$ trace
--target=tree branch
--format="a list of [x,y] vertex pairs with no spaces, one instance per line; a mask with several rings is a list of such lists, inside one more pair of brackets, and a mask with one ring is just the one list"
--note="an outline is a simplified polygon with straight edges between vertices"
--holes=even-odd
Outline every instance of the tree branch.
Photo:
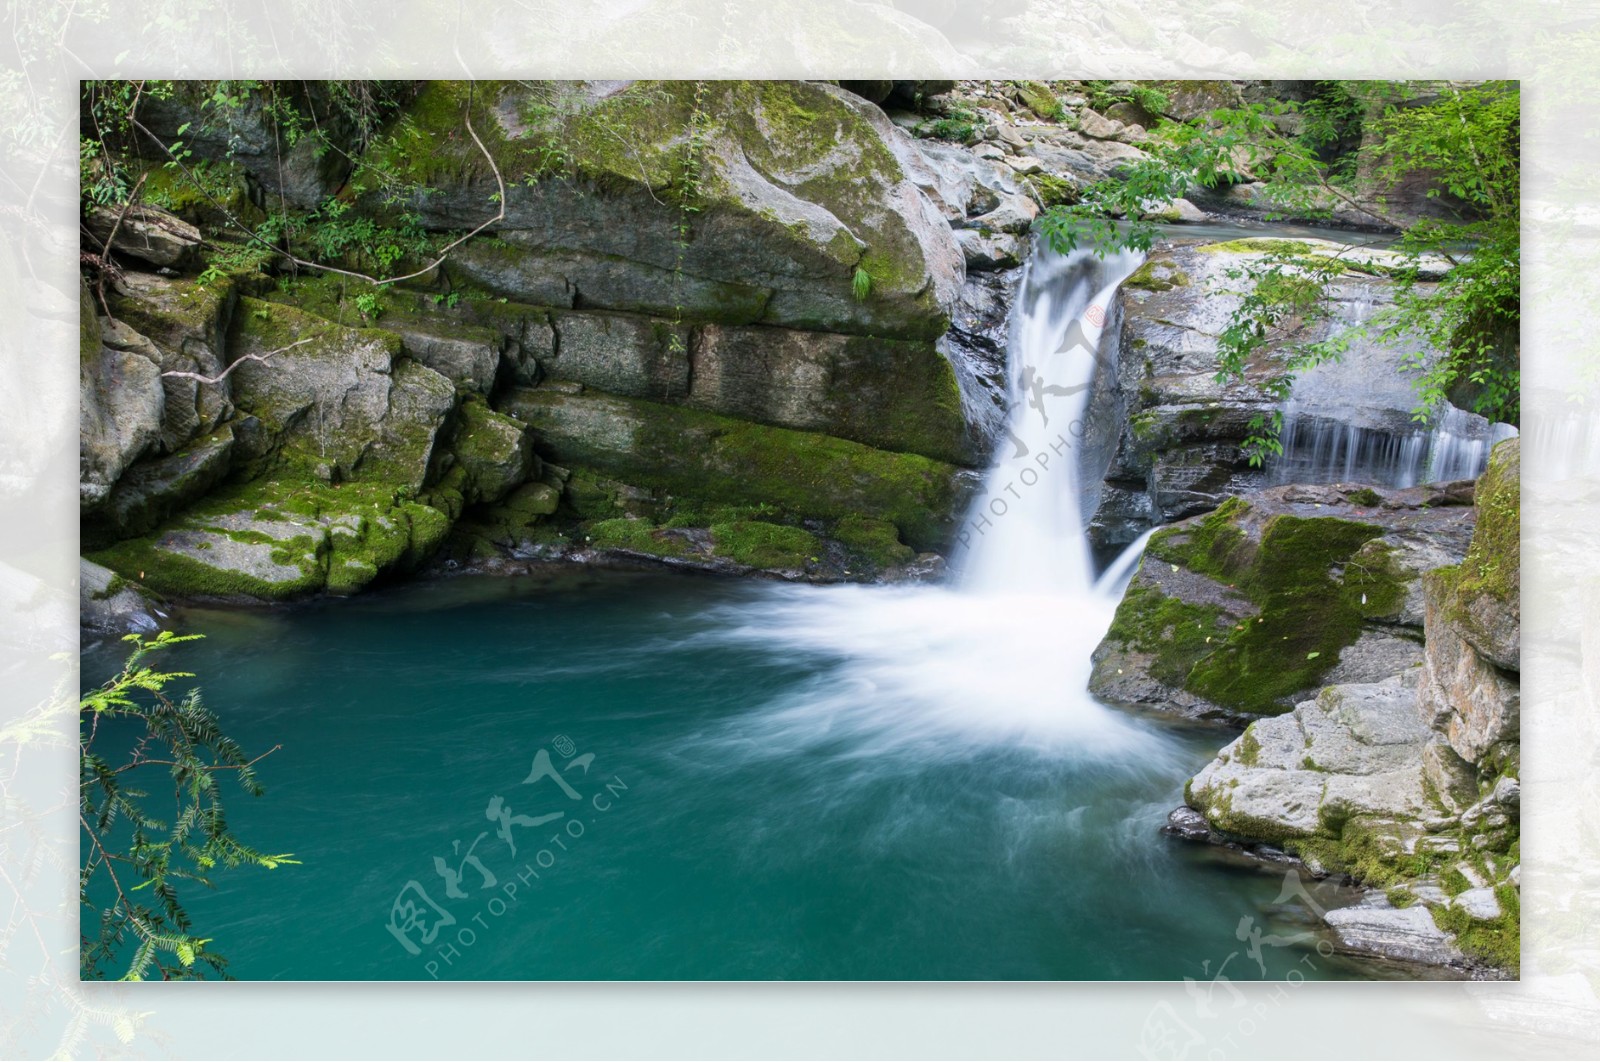
[[178,378],[191,379],[204,384],[216,384],[221,382],[241,364],[248,361],[264,362],[278,354],[310,342],[315,337],[307,337],[293,343],[262,354],[246,354],[232,362],[217,377],[209,377],[193,372],[173,370],[160,373],[163,378]]

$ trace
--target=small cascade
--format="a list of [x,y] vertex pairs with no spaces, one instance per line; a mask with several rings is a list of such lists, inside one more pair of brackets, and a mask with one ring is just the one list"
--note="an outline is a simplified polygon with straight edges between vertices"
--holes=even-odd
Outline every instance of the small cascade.
[[1284,406],[1281,440],[1284,452],[1268,464],[1268,481],[1274,485],[1293,483],[1359,483],[1398,488],[1478,477],[1486,466],[1489,452],[1496,443],[1516,435],[1517,429],[1446,405],[1427,427],[1413,424],[1382,427],[1363,422],[1360,413],[1349,410],[1308,410],[1292,397]]
[[[1416,375],[1403,367],[1393,345],[1359,335],[1339,360],[1320,364],[1300,374],[1282,410],[1281,453],[1267,464],[1269,484],[1349,482],[1400,488],[1426,483],[1472,478],[1482,473],[1493,444],[1516,433],[1516,429],[1444,403],[1425,425],[1414,420],[1413,411],[1417,403]],[[1360,327],[1370,319],[1383,298],[1377,285],[1339,284],[1334,292],[1339,327]]]

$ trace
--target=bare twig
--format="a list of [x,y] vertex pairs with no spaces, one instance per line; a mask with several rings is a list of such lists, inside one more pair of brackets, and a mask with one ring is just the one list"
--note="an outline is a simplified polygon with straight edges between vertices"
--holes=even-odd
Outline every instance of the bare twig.
[[232,362],[217,377],[208,377],[198,373],[174,370],[166,371],[160,375],[164,378],[181,378],[195,380],[203,384],[213,384],[220,383],[240,365],[248,361],[264,362],[278,354],[310,342],[315,337],[307,337],[293,343],[262,354],[246,354]]

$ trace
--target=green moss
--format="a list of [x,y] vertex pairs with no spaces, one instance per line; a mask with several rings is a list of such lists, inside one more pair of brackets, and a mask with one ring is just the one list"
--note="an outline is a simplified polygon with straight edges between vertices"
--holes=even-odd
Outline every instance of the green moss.
[[1026,178],[1027,183],[1032,187],[1041,205],[1047,208],[1057,206],[1068,205],[1078,202],[1081,194],[1078,185],[1069,178],[1047,173],[1037,173]]
[[1286,849],[1304,859],[1313,860],[1331,873],[1344,873],[1359,883],[1378,888],[1387,888],[1400,883],[1417,870],[1416,857],[1407,855],[1386,835],[1357,819],[1330,822],[1326,816],[1317,834],[1293,838],[1285,844]]
[[684,558],[694,555],[695,551],[682,537],[666,529],[658,528],[648,520],[624,517],[600,521],[589,526],[584,532],[590,545],[599,549],[620,549],[660,557]]
[[822,547],[816,536],[801,528],[759,521],[738,521],[713,525],[711,530],[715,552],[740,564],[766,569],[802,569],[817,558]]
[[[915,454],[892,452],[825,435],[768,426],[692,409],[610,396],[569,396],[537,391],[524,393],[506,408],[541,432],[543,451],[565,466],[592,469],[675,499],[689,499],[701,505],[769,504],[794,517],[832,521],[856,514],[893,522],[905,542],[916,549],[942,549],[952,532],[956,511],[964,496],[955,467]],[[591,443],[599,423],[627,436],[626,448]]]
[[1276,820],[1260,818],[1234,809],[1230,790],[1193,791],[1190,787],[1186,790],[1190,804],[1204,812],[1211,825],[1223,833],[1238,838],[1287,848],[1302,836],[1299,832]]
[[[1267,522],[1252,565],[1240,581],[1240,587],[1260,608],[1260,614],[1239,624],[1220,648],[1196,664],[1184,687],[1210,701],[1248,714],[1279,714],[1292,708],[1289,698],[1319,685],[1321,677],[1337,663],[1339,652],[1360,637],[1362,614],[1342,592],[1333,573],[1364,543],[1382,532],[1377,527],[1333,518],[1308,518],[1280,515]],[[1199,556],[1226,574],[1232,562],[1206,551]]]
[[1520,591],[1520,441],[1512,438],[1496,446],[1475,490],[1476,522],[1471,542],[1461,565],[1455,589],[1458,602],[1480,595],[1487,595],[1503,602],[1515,601]]
[[1415,577],[1399,563],[1396,549],[1375,538],[1369,541],[1353,554],[1345,566],[1340,590],[1345,603],[1366,619],[1386,620],[1398,617],[1407,597],[1408,579]]
[[1215,606],[1192,604],[1164,594],[1154,586],[1136,584],[1129,587],[1106,635],[1107,640],[1155,656],[1149,665],[1150,673],[1168,684],[1181,686],[1196,663],[1212,650],[1211,640],[1226,629],[1218,624],[1224,610]]
[[1501,909],[1500,917],[1486,921],[1475,920],[1464,910],[1454,906],[1432,908],[1430,913],[1439,928],[1454,935],[1458,947],[1470,957],[1516,976],[1520,975],[1521,944],[1520,939],[1520,895],[1514,886],[1507,884],[1496,887],[1495,894]]
[[1240,737],[1235,757],[1236,761],[1245,766],[1256,766],[1259,760],[1260,750],[1260,745],[1254,733],[1254,724],[1250,724]]
[[1346,492],[1345,498],[1354,504],[1366,507],[1376,507],[1382,503],[1383,498],[1370,488],[1363,487]]
[[1311,254],[1316,252],[1314,246],[1306,242],[1292,239],[1256,237],[1214,243],[1198,247],[1199,251],[1211,253],[1266,253],[1289,254]]
[[1250,511],[1249,503],[1242,498],[1234,497],[1227,500],[1195,526],[1164,529],[1153,534],[1146,548],[1147,555],[1224,582],[1231,582],[1247,569],[1255,557],[1255,550],[1238,525],[1238,520]]
[[872,568],[881,569],[909,563],[914,557],[916,552],[901,542],[894,523],[853,514],[840,519],[831,530],[832,537],[846,546],[857,564],[864,563]]
[[1165,292],[1177,287],[1188,287],[1191,282],[1187,274],[1175,267],[1170,261],[1156,259],[1147,261],[1123,282],[1123,287],[1154,292]]
[[1037,81],[1023,81],[1018,84],[1017,93],[1022,103],[1038,118],[1048,121],[1060,121],[1065,115],[1065,108],[1060,99],[1047,85]]
[[[175,597],[249,597],[267,600],[286,600],[325,590],[336,593],[351,593],[388,571],[409,570],[429,559],[448,532],[452,521],[446,514],[410,498],[390,485],[356,482],[337,486],[284,474],[224,487],[154,534],[124,541],[88,556],[96,562],[140,581],[156,592]],[[244,544],[268,546],[273,563],[300,570],[299,576],[274,582],[216,566],[162,547],[169,531],[201,531]],[[255,529],[230,527],[240,513],[260,519],[296,521],[307,527],[307,532],[282,539]]]

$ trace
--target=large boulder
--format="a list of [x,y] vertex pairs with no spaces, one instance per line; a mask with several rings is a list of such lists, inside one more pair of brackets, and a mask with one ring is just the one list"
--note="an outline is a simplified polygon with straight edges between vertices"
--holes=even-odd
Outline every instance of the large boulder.
[[158,267],[181,268],[193,261],[201,245],[201,234],[195,226],[160,208],[144,205],[129,205],[125,207],[96,207],[86,215],[83,224],[95,241],[116,254],[134,258]]
[[1285,712],[1328,681],[1373,682],[1421,660],[1417,583],[1430,566],[1465,554],[1474,510],[1459,503],[1460,493],[1432,487],[1380,491],[1347,485],[1340,487],[1281,487],[1230,501],[1208,515],[1183,521],[1153,534],[1105,639],[1095,651],[1091,689],[1106,700],[1150,706],[1200,718],[1238,720]]
[[242,298],[229,338],[229,354],[240,361],[231,378],[234,402],[240,411],[254,418],[259,427],[240,440],[243,460],[287,459],[326,479],[379,479],[419,490],[433,472],[438,434],[457,401],[455,385],[437,372],[401,356],[403,342],[393,332],[348,328],[283,305]]
[[375,146],[380,162],[429,190],[405,204],[435,229],[470,229],[504,209],[499,242],[473,241],[452,258],[451,271],[507,297],[540,304],[665,313],[701,320],[752,323],[898,337],[934,338],[943,332],[963,273],[961,253],[939,211],[906,172],[914,150],[877,107],[833,85],[814,82],[670,82],[478,83],[472,121],[506,183],[506,201],[499,205],[494,170],[465,130],[466,83],[432,82],[405,112],[392,142]]
[[86,513],[102,506],[127,466],[159,445],[165,410],[165,399],[159,367],[143,353],[111,346],[103,338],[102,325],[84,288],[80,348],[80,507]]
[[146,273],[125,272],[108,299],[113,316],[145,342],[137,348],[163,372],[164,414],[160,443],[166,453],[176,452],[195,437],[211,432],[233,412],[229,377],[223,375],[228,363],[226,339],[236,301],[233,284],[221,279],[204,284]]
[[448,515],[386,484],[352,483],[332,486],[292,477],[266,477],[215,492],[150,535],[126,540],[90,554],[89,559],[164,595],[182,598],[284,600],[322,591],[349,594],[386,572],[409,570],[430,556],[451,526]]
[[1312,836],[1323,830],[1338,838],[1351,820],[1409,824],[1415,833],[1418,820],[1437,815],[1425,790],[1422,760],[1424,748],[1441,737],[1429,728],[1417,706],[1415,669],[1375,683],[1327,686],[1316,698],[1302,702],[1289,714],[1255,722],[1192,779],[1185,794],[1189,804],[1203,813],[1212,827],[1224,834],[1273,843]]

